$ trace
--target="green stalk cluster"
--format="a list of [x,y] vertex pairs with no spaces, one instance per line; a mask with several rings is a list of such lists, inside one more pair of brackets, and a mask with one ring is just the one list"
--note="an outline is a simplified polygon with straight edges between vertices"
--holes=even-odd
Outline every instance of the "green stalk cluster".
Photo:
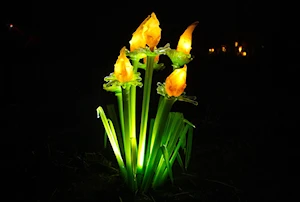
[[[122,175],[124,180],[133,192],[145,192],[152,188],[156,188],[164,184],[169,176],[172,183],[174,181],[173,176],[172,167],[176,159],[183,170],[186,170],[190,159],[192,142],[192,130],[194,126],[183,118],[183,114],[178,112],[171,112],[173,104],[178,100],[176,97],[160,96],[156,116],[149,121],[149,111],[153,72],[156,65],[154,61],[155,56],[147,56],[147,61],[145,71],[145,77],[143,85],[143,95],[140,127],[138,141],[136,135],[136,86],[132,85],[128,85],[122,88],[122,90],[115,93],[118,103],[118,115],[113,105],[108,105],[108,110],[109,118],[107,118],[102,108],[98,107],[97,111],[103,122],[106,134],[114,151]],[[138,60],[132,60],[135,73],[141,65]],[[185,156],[185,165],[183,162],[180,152],[181,147]],[[118,131],[117,135],[115,131]]]

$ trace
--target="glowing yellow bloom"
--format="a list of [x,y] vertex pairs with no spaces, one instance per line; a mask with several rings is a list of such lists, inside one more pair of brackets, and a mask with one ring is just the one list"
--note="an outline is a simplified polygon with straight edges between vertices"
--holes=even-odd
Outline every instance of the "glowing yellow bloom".
[[173,96],[177,97],[181,95],[186,87],[186,83],[187,67],[185,64],[184,67],[176,69],[168,76],[165,83],[165,87],[166,91],[169,96]]
[[161,38],[161,29],[159,26],[159,22],[154,12],[152,14],[145,19],[133,34],[132,38],[129,43],[130,43],[130,51],[133,51],[139,48],[143,48],[147,45],[149,46],[152,51],[154,48],[159,42]]
[[130,51],[133,51],[139,48],[145,48],[146,44],[146,42],[143,35],[143,29],[144,25],[146,22],[150,17],[149,15],[140,25],[137,29],[132,35],[132,39],[129,41],[130,45]]
[[189,26],[181,36],[178,43],[177,47],[177,51],[180,51],[185,53],[186,54],[190,54],[191,47],[192,41],[192,34],[196,26],[197,26],[199,22],[197,21],[195,22]]
[[119,82],[127,82],[132,80],[133,76],[133,67],[130,62],[128,58],[126,56],[125,49],[126,47],[124,46],[121,50],[117,60],[114,66],[114,73],[116,77]]

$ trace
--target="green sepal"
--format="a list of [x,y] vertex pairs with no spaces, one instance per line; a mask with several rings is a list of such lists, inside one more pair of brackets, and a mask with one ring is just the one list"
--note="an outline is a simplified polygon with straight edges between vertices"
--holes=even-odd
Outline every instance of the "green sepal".
[[140,76],[140,72],[135,72],[131,81],[125,82],[119,82],[114,73],[111,73],[108,77],[107,75],[104,79],[104,81],[108,83],[103,84],[103,89],[107,91],[116,93],[120,93],[122,89],[121,88],[121,87],[125,89],[126,88],[132,85],[140,87],[144,86],[143,85],[141,81],[142,79]]
[[171,49],[166,52],[166,53],[168,57],[169,57],[173,64],[172,65],[174,69],[179,68],[193,60],[193,58],[191,54],[186,54],[180,51],[178,51],[174,49]]

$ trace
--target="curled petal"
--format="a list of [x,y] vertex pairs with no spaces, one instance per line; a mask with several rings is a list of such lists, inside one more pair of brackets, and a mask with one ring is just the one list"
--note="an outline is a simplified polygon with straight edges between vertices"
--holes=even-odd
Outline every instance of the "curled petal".
[[128,58],[126,57],[126,53],[125,51],[126,47],[124,46],[121,50],[117,60],[114,67],[114,73],[119,82],[127,82],[132,80],[133,76],[133,67],[130,62]]
[[197,106],[198,104],[199,103],[195,100],[197,99],[196,96],[186,96],[184,93],[179,97],[178,98],[179,101],[183,101],[193,104]]
[[159,42],[161,38],[161,29],[159,26],[159,22],[155,14],[156,13],[152,13],[150,17],[149,15],[141,24],[133,34],[132,38],[129,43],[130,43],[130,51],[133,51],[140,48],[145,48],[147,44],[149,46],[152,51],[154,48]]
[[189,54],[191,49],[192,39],[192,34],[196,26],[197,26],[199,22],[197,20],[196,22],[192,23],[185,31],[181,36],[178,43],[177,47],[177,51],[180,51],[186,53],[184,54]]
[[143,35],[143,28],[146,22],[149,20],[150,16],[148,16],[140,25],[137,29],[132,35],[132,39],[129,41],[130,45],[130,51],[133,51],[140,48],[145,48],[146,45],[146,41]]
[[146,42],[146,43],[150,48],[152,50],[157,46],[161,38],[161,29],[159,26],[160,24],[154,12],[151,15],[150,19],[145,23],[144,28],[144,35]]
[[185,65],[184,67],[176,69],[167,77],[165,84],[166,91],[168,95],[168,96],[172,97],[171,96],[177,97],[181,95],[186,87],[186,82],[187,66]]

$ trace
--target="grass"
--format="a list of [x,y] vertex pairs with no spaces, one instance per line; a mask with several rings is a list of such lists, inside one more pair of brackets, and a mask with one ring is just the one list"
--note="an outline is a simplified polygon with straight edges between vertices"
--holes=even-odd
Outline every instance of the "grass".
[[[237,187],[228,178],[231,176],[221,178],[218,172],[225,167],[208,172],[211,166],[218,166],[213,163],[213,156],[221,155],[225,151],[221,149],[223,143],[218,142],[219,145],[217,149],[214,145],[203,147],[198,144],[194,147],[193,156],[191,162],[191,168],[188,172],[183,172],[178,164],[174,165],[174,185],[169,181],[163,186],[156,190],[151,190],[145,195],[132,195],[123,182],[119,174],[118,166],[116,161],[109,161],[115,159],[110,147],[99,152],[80,152],[75,150],[71,151],[60,151],[53,142],[44,148],[44,153],[31,153],[31,157],[34,159],[30,169],[29,166],[23,174],[27,179],[27,185],[24,190],[20,190],[20,195],[32,201],[67,201],[71,200],[88,201],[118,201],[122,202],[129,201],[201,201],[205,202],[226,201],[245,201],[245,193]],[[199,165],[199,161],[205,165]]]

